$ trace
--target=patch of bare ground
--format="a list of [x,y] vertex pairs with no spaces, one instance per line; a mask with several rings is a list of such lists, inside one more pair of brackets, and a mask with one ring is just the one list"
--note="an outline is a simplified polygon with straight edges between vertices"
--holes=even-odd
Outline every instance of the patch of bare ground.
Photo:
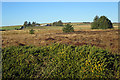
[[48,45],[54,43],[59,43],[70,44],[79,46],[80,45],[87,45],[98,46],[98,47],[111,50],[113,52],[119,52],[118,49],[118,30],[89,30],[75,30],[75,32],[71,33],[63,33],[62,30],[46,30],[36,29],[35,32],[35,34],[29,34],[29,31],[28,30],[24,30],[16,31],[18,30],[4,31],[2,33],[2,47],[5,48],[3,47],[13,46],[17,46],[22,45],[20,46],[28,45],[32,45],[39,46]]

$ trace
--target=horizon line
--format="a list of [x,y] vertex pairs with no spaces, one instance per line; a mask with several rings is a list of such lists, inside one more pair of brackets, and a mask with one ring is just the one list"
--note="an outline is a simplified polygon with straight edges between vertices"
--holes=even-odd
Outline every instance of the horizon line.
[[[22,26],[23,24],[15,24],[15,25],[2,25],[2,26],[0,25],[0,27],[9,27],[9,26]],[[44,22],[44,23],[39,23],[39,24],[49,24],[50,23]],[[71,23],[83,23],[83,22],[71,22]],[[120,23],[120,22],[112,22],[112,23]],[[86,21],[86,22],[89,22],[92,23],[94,21],[90,22],[90,21]],[[70,22],[63,22],[63,23],[70,23]],[[85,21],[84,21],[85,22]],[[53,23],[53,22],[52,22]]]

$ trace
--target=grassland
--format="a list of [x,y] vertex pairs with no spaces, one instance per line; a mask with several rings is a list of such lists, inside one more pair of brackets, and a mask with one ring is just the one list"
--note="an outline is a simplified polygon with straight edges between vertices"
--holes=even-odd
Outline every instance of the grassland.
[[18,29],[22,26],[20,25],[18,26],[8,26],[0,27],[0,30],[6,31],[7,30],[15,30],[15,28]]
[[[83,79],[90,78],[98,78],[96,79],[103,78],[111,78],[113,79],[120,78],[120,66],[119,68],[120,62],[119,58],[120,54],[118,48],[119,50],[119,44],[118,42],[119,38],[118,36],[119,34],[117,25],[114,25],[114,29],[110,29],[102,30],[103,29],[91,30],[90,24],[84,24],[74,23],[73,26],[75,30],[75,32],[69,33],[63,33],[62,31],[62,27],[60,26],[45,26],[31,27],[21,30],[12,30],[2,31],[2,41],[3,63],[4,70],[3,74],[4,78],[11,77],[11,79],[20,78],[27,78],[25,77],[32,78],[52,78],[57,77],[62,79],[63,78],[79,78]],[[29,32],[30,28],[35,30],[35,34],[29,34]],[[20,71],[17,71],[19,67]],[[58,65],[57,67],[54,65]],[[16,65],[17,67],[14,66]]]
[[[19,44],[30,45],[34,45],[38,46],[43,45],[48,45],[54,43],[63,43],[77,45],[82,45],[86,44],[98,46],[99,47],[108,49],[114,52],[118,52],[118,33],[119,35],[117,28],[119,27],[115,26],[114,25],[115,29],[109,30],[110,29],[104,30],[100,30],[102,29],[96,30],[90,30],[91,26],[87,24],[83,24],[85,25],[75,25],[73,26],[75,30],[75,32],[73,33],[66,34],[62,32],[62,28],[64,27],[58,26],[44,26],[36,27],[31,27],[26,29],[20,30],[14,30],[2,31],[2,47],[15,46],[19,46]],[[29,35],[29,30],[32,28],[35,30],[35,34],[31,35],[30,33]]]
[[[92,24],[88,23],[71,23],[71,25],[73,25],[75,29],[91,29],[91,26],[90,25]],[[39,27],[35,26],[37,27],[29,27],[26,29],[33,29],[31,28],[36,29],[62,29],[62,27],[60,25],[59,27],[53,26],[48,27],[50,26],[41,26],[43,27],[37,26]],[[18,29],[23,25],[19,25],[17,26],[10,26],[0,27],[0,30],[13,30]],[[115,29],[118,29],[118,25],[119,24],[115,23],[113,25]],[[67,23],[64,23],[65,26]]]

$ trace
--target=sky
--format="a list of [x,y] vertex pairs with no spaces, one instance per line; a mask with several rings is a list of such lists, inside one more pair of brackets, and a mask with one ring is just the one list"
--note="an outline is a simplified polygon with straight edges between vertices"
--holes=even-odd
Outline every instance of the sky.
[[0,0],[3,2],[119,2],[120,0]]
[[103,16],[103,15],[107,17],[113,22],[118,22],[118,2],[2,2],[2,26],[20,25],[22,25],[25,21],[32,22],[34,21],[38,23],[51,23],[56,21],[61,20],[64,22],[92,22],[94,18],[97,14],[99,16]]

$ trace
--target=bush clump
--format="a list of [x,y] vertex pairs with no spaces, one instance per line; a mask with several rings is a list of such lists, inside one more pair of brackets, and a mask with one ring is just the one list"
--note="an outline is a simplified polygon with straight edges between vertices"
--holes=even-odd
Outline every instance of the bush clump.
[[94,29],[109,29],[113,28],[112,22],[105,16],[101,16],[100,19],[97,15],[94,19],[93,23],[91,24],[91,28]]
[[25,46],[11,47],[3,48],[2,51],[2,79],[9,79],[14,80],[18,78],[30,79],[30,78],[49,79],[65,79],[63,78],[70,79],[85,79],[89,78],[94,79],[101,79],[99,78],[109,79],[107,78],[113,79],[120,78],[120,56],[111,54],[109,51],[98,48],[94,46],[90,46],[86,45],[82,46],[77,46],[62,44],[53,44],[53,45],[37,47],[31,46]]
[[53,22],[53,26],[63,26],[63,22],[60,20],[57,22]]
[[70,32],[74,32],[74,27],[73,29],[72,25],[68,24],[67,25],[66,24],[64,28],[63,26],[63,30],[62,28],[63,32],[67,33]]
[[29,32],[29,34],[34,34],[34,31],[36,30],[30,29]]

